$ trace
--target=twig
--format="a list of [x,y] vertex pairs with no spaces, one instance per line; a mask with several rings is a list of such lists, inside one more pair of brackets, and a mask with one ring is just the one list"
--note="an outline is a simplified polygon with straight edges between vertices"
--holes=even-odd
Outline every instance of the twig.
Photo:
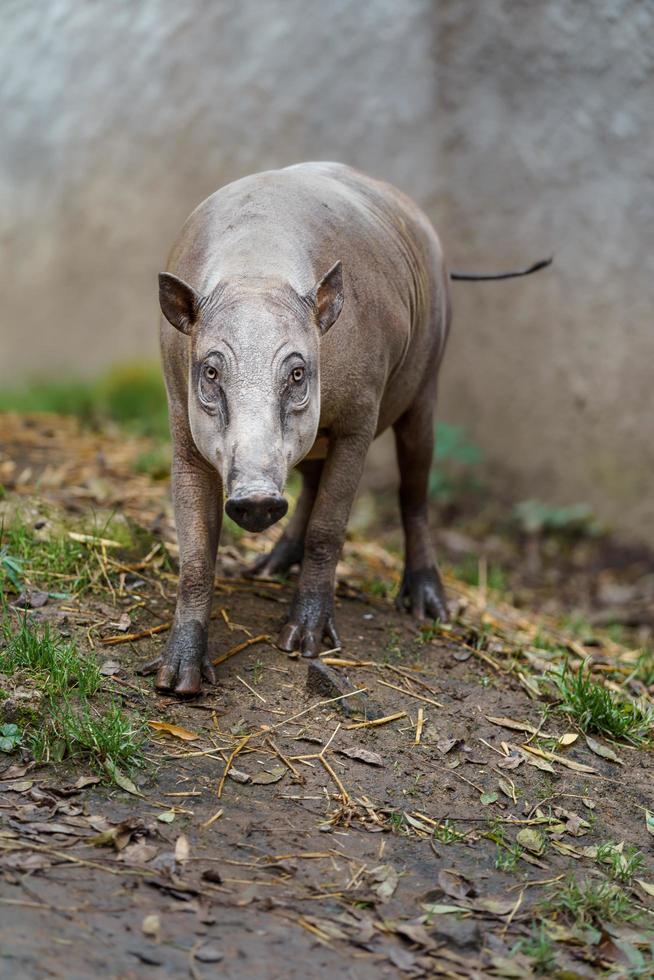
[[112,636],[104,638],[100,641],[102,645],[116,645],[135,641],[152,636],[159,633],[169,630],[173,624],[172,620],[138,632]]
[[260,694],[248,683],[238,675],[236,675],[238,681],[244,686],[256,697],[265,704],[266,702],[265,698]]
[[236,757],[245,746],[251,737],[250,735],[246,735],[239,744],[238,746],[233,749],[228,758],[217,789],[217,798],[221,798],[226,778],[233,762]]
[[223,808],[220,808],[215,814],[202,823],[200,825],[201,829],[207,829],[222,816],[223,812]]
[[266,742],[274,753],[287,767],[292,773],[298,782],[305,784],[305,778],[293,764],[288,757],[283,754],[276,745],[271,738],[265,738]]
[[443,705],[437,701],[420,694],[411,691],[399,686],[383,680],[379,680],[378,683],[419,700],[433,705],[442,709]]
[[318,759],[337,786],[341,795],[341,800],[344,805],[348,805],[350,801],[349,795],[336,773],[326,760],[322,754],[318,754]]
[[230,648],[211,662],[216,666],[220,664],[249,647],[255,644],[263,642],[271,642],[271,637],[267,634],[261,634],[235,645]]
[[386,724],[407,716],[407,711],[402,711],[382,718],[350,724],[346,726],[347,730],[351,730],[371,727],[375,727]]
[[424,710],[421,706],[418,711],[415,740],[415,745],[420,745],[421,738],[424,722]]

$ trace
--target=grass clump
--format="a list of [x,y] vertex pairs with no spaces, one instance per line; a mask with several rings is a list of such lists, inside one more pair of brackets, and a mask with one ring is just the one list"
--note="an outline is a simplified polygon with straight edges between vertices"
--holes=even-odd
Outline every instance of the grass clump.
[[631,883],[635,875],[642,871],[645,861],[645,857],[642,852],[632,845],[622,846],[609,841],[598,847],[596,859],[598,863],[608,865],[609,874],[615,880],[625,884]]
[[67,698],[63,697],[60,701],[51,703],[49,716],[45,725],[31,734],[30,746],[36,760],[40,762],[59,761],[65,757],[86,759],[96,768],[111,774],[121,767],[130,769],[139,763],[142,755],[143,734],[140,726],[136,728],[117,703],[113,702],[103,711],[96,710],[85,698],[75,705]]
[[442,844],[449,844],[466,840],[466,835],[457,830],[454,822],[447,819],[444,822],[434,829],[433,836],[434,840]]
[[137,434],[167,440],[169,436],[166,396],[160,366],[151,364],[134,363],[116,366],[98,378],[91,380],[70,379],[57,382],[36,380],[20,388],[3,390],[0,394],[0,411],[11,411],[23,413],[46,412],[75,416],[85,424],[95,426],[112,421]]
[[540,975],[550,975],[554,972],[556,965],[556,948],[543,923],[532,924],[530,937],[517,941],[511,952],[524,955],[531,959],[534,972]]
[[601,927],[606,922],[626,922],[637,916],[627,895],[618,885],[607,881],[597,883],[590,881],[579,882],[571,876],[551,892],[544,905],[544,911],[558,915],[580,927],[587,926]]
[[55,633],[48,623],[38,626],[33,624],[26,615],[21,618],[17,631],[13,632],[8,622],[3,625],[4,648],[0,652],[0,672],[11,675],[20,672],[29,673],[48,696],[55,697],[74,689],[83,697],[94,694],[100,686],[101,676],[96,662],[90,658],[83,657],[74,642]]
[[623,699],[591,678],[589,660],[585,662],[575,674],[566,663],[562,670],[551,675],[560,695],[560,708],[572,718],[584,733],[594,732],[612,739],[637,746],[650,742],[654,720],[654,711],[631,700]]

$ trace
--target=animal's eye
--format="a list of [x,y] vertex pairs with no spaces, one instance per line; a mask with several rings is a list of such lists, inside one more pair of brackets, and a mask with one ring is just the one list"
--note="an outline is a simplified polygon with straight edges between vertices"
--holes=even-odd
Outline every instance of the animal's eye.
[[291,375],[291,380],[296,384],[300,384],[304,380],[305,374],[305,368],[298,366],[292,370]]
[[209,364],[204,367],[204,375],[207,380],[211,382],[215,381],[218,376],[218,371],[213,365]]

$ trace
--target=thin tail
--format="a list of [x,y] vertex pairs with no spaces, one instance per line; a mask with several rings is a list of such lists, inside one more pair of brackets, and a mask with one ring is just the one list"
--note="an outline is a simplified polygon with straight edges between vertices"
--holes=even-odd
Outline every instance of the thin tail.
[[462,281],[486,281],[507,279],[529,275],[549,266],[553,260],[553,256],[536,262],[524,270],[501,273],[489,274],[474,274],[455,272],[450,272],[450,279]]

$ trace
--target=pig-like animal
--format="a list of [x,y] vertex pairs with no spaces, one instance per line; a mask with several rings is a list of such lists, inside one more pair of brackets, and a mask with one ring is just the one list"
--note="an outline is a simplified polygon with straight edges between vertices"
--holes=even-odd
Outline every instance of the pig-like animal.
[[278,646],[315,657],[324,639],[339,647],[333,601],[336,565],[343,545],[348,517],[371,440],[393,425],[401,480],[399,495],[405,539],[405,568],[397,602],[418,617],[447,618],[447,607],[428,529],[427,484],[433,453],[437,378],[451,319],[449,278],[440,242],[428,219],[410,199],[392,186],[336,163],[306,163],[237,180],[208,198],[189,217],[160,279],[161,343],[173,443],[173,497],[180,552],[180,572],[174,624],[156,676],[156,688],[189,697],[215,678],[206,645],[224,493],[226,514],[248,531],[262,531],[284,516],[288,506],[283,494],[288,471],[296,465],[304,477],[299,501],[282,537],[255,570],[267,574],[281,573],[299,561],[302,569]]

